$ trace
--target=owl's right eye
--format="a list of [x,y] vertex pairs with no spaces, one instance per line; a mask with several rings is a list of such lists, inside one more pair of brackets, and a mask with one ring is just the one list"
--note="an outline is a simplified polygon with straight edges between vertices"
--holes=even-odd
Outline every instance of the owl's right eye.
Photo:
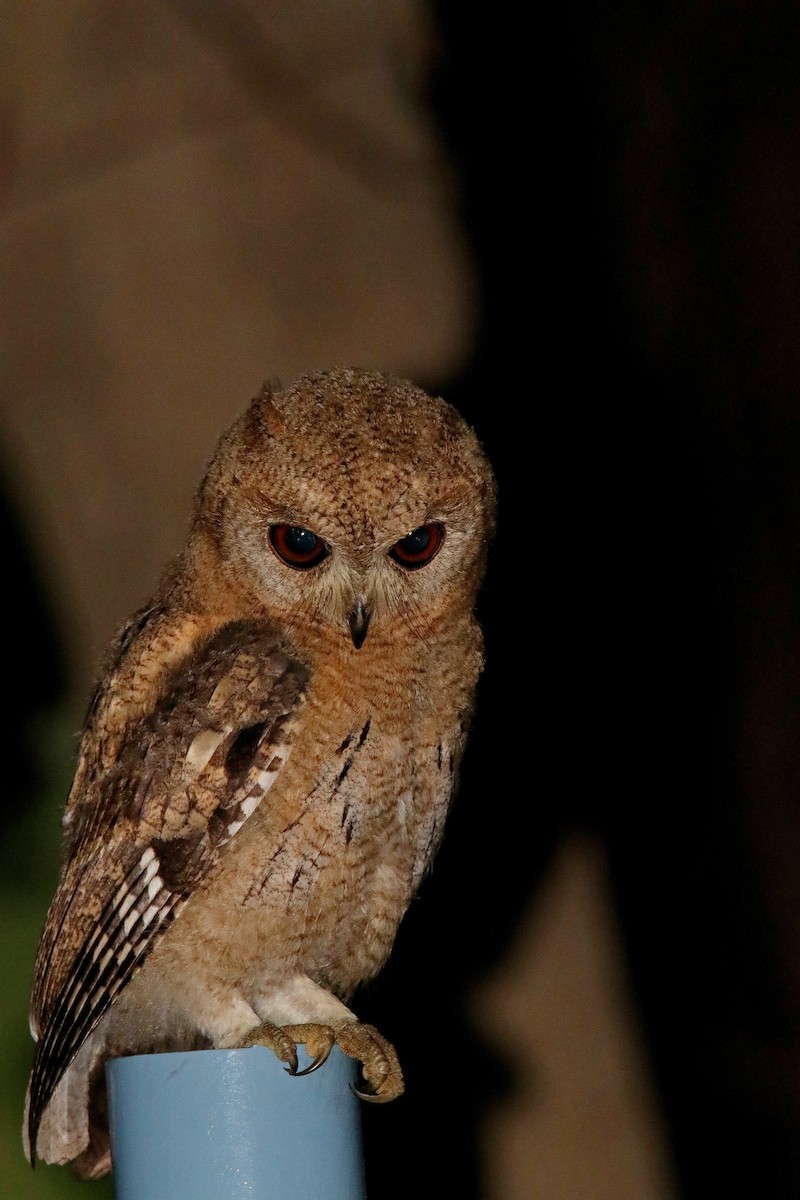
[[285,524],[277,524],[269,527],[269,542],[276,555],[286,564],[296,569],[304,570],[312,568],[321,563],[330,553],[329,548],[323,540],[311,531],[302,527]]

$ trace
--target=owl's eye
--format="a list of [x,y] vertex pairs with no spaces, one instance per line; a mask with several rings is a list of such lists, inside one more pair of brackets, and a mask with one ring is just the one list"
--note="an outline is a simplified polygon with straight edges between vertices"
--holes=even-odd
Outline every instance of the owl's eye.
[[302,527],[285,524],[277,524],[270,527],[269,532],[270,545],[281,560],[291,567],[302,570],[309,569],[318,565],[329,555],[329,549],[325,542],[311,531]]
[[409,570],[417,569],[430,563],[439,550],[444,538],[444,526],[437,522],[431,522],[417,528],[395,543],[389,552],[390,557],[400,565]]

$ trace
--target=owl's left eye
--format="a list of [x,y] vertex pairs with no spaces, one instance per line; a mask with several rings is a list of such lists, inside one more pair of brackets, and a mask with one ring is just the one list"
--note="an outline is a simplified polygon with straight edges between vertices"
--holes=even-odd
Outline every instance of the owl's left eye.
[[413,570],[427,565],[437,555],[444,538],[444,526],[437,522],[430,522],[419,527],[394,544],[389,553],[391,558],[406,569]]
[[272,548],[281,560],[291,567],[302,570],[309,569],[318,565],[329,555],[329,548],[322,539],[311,531],[302,527],[285,524],[276,524],[269,528],[269,541]]

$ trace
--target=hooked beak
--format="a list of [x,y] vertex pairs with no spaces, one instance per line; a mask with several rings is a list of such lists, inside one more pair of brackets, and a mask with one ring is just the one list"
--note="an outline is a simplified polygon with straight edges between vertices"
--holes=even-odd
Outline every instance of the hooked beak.
[[352,641],[357,650],[361,648],[366,637],[371,614],[369,609],[365,607],[363,600],[359,597],[350,614],[348,620]]

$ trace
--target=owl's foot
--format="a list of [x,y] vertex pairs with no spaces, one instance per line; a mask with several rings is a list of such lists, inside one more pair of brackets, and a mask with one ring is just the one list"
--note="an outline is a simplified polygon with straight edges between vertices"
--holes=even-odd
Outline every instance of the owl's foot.
[[[402,1071],[395,1048],[374,1027],[354,1020],[344,1020],[329,1025],[313,1023],[279,1026],[266,1021],[250,1032],[242,1042],[243,1047],[259,1044],[271,1048],[285,1065],[289,1073],[298,1077],[310,1074],[326,1061],[334,1044],[338,1044],[343,1052],[361,1063],[362,1075],[368,1090],[353,1089],[362,1100],[379,1103],[398,1098],[404,1090]],[[302,1043],[313,1062],[307,1067],[299,1071],[296,1047]]]
[[[325,1062],[334,1043],[332,1032],[330,1038],[324,1037],[327,1027],[321,1025],[293,1026],[279,1026],[269,1022],[263,1022],[248,1033],[239,1044],[241,1048],[247,1048],[257,1045],[262,1045],[272,1050],[280,1060],[286,1064],[287,1071],[295,1077],[310,1074]],[[314,1060],[302,1072],[299,1068],[296,1046],[300,1043],[305,1044],[309,1055]],[[295,1030],[318,1030],[323,1037],[309,1044],[304,1037],[292,1036]]]
[[336,1022],[333,1027],[336,1042],[344,1052],[361,1063],[362,1076],[369,1090],[353,1089],[360,1099],[375,1103],[382,1103],[398,1098],[404,1091],[403,1075],[395,1048],[375,1027],[355,1020]]

